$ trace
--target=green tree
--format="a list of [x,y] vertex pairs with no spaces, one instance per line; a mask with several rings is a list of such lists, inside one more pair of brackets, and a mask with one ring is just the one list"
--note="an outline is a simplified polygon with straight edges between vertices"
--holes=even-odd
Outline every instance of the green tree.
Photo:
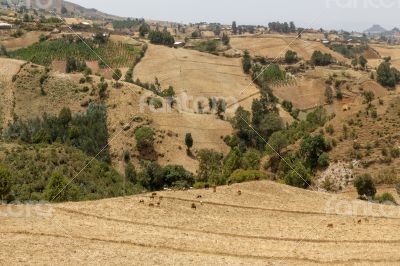
[[47,200],[53,202],[57,202],[74,201],[78,199],[79,189],[74,183],[70,183],[68,179],[67,179],[59,172],[54,172],[51,176],[49,181],[45,189],[44,193]]
[[250,72],[252,65],[251,58],[249,53],[246,49],[244,52],[242,63],[243,65],[243,69],[246,74],[250,73]]
[[115,69],[117,70],[114,70],[112,77],[116,82],[116,83],[118,87],[118,82],[121,78],[122,77],[122,73],[120,69]]
[[149,25],[147,23],[143,22],[139,28],[139,31],[140,37],[145,37],[146,34],[149,33],[150,29]]
[[223,176],[226,178],[230,176],[233,172],[241,167],[241,154],[239,148],[236,147],[232,149],[231,150],[224,160],[223,172]]
[[392,71],[391,66],[389,62],[384,62],[380,64],[377,70],[377,80],[382,86],[395,87],[396,83],[396,77],[394,72]]
[[268,154],[274,155],[276,151],[276,153],[281,154],[282,150],[288,146],[289,145],[289,141],[287,135],[282,131],[277,131],[279,132],[274,132],[271,136],[268,141],[268,145],[266,145],[266,150]]
[[318,160],[321,155],[328,150],[328,145],[323,135],[319,135],[315,136],[307,135],[309,136],[304,137],[300,145],[300,153],[302,157],[303,157],[305,161],[307,166],[313,169],[317,166],[318,166]]
[[261,153],[254,149],[249,149],[242,155],[241,162],[241,168],[245,170],[258,170],[260,169],[261,157]]
[[328,84],[325,89],[325,95],[326,101],[328,104],[332,104],[333,102],[333,91],[332,89]]
[[135,130],[136,146],[137,148],[140,152],[153,151],[154,147],[153,148],[154,143],[154,139],[155,135],[154,131],[151,127],[145,126],[143,126]]
[[70,122],[71,122],[72,118],[71,110],[67,107],[64,107],[60,112],[58,118],[61,124],[65,127],[67,127]]
[[228,44],[229,46],[230,40],[229,36],[225,33],[223,33],[222,40],[223,44],[227,46]]
[[233,128],[238,131],[237,132],[238,137],[248,142],[251,140],[251,136],[253,135],[253,131],[250,127],[251,123],[250,118],[251,120],[251,114],[250,112],[245,110],[241,105],[236,111],[234,117],[231,121]]
[[225,180],[223,178],[222,171],[223,167],[222,163],[223,155],[213,150],[204,149],[199,151],[197,155],[199,162],[199,169],[198,174],[196,180],[198,182],[208,182],[214,184],[224,184]]
[[334,61],[332,55],[327,53],[323,53],[320,51],[314,51],[311,58],[311,62],[313,65],[320,66],[325,66],[330,64]]
[[292,169],[285,175],[284,180],[285,184],[292,186],[306,189],[307,188],[312,185],[312,180],[310,172],[301,162],[297,161]]
[[136,177],[137,175],[136,170],[132,163],[130,161],[126,163],[125,168],[125,178],[129,181],[134,184],[137,182]]
[[1,201],[5,201],[8,197],[11,190],[11,174],[10,170],[7,167],[0,165],[0,193]]
[[364,174],[362,175],[357,177],[354,181],[354,185],[357,190],[359,196],[364,197],[362,196],[370,197],[374,198],[376,194],[377,191],[373,180],[370,174]]
[[163,170],[164,182],[166,186],[173,187],[189,188],[193,186],[194,182],[194,178],[192,174],[186,170],[183,166],[177,165],[167,165],[169,166],[165,166]]
[[259,126],[259,131],[265,139],[268,139],[274,132],[282,130],[284,127],[283,122],[279,115],[279,114],[271,112],[264,116]]
[[358,61],[360,65],[364,70],[365,68],[366,67],[368,62],[366,58],[364,56],[360,56]]
[[233,21],[232,24],[232,31],[235,36],[237,33],[237,26],[236,21]]
[[187,133],[185,137],[185,145],[186,143],[188,154],[190,151],[190,150],[193,146],[193,140],[192,135],[191,133]]

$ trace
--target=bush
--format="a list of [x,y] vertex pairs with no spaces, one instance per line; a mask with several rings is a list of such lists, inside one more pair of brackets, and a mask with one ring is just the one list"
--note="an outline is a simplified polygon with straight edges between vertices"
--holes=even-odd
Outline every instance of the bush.
[[73,183],[69,183],[71,182],[65,178],[60,172],[54,172],[51,177],[49,182],[45,190],[46,199],[49,201],[53,202],[57,202],[74,201],[78,199],[78,195],[79,191],[78,187]]
[[175,42],[174,37],[168,32],[164,32],[151,30],[153,31],[150,31],[148,38],[149,37],[151,43],[154,44],[160,44],[172,47],[173,46]]
[[378,196],[374,199],[377,201],[381,204],[385,204],[390,205],[396,204],[397,205],[396,201],[394,197],[391,193],[384,193],[380,196]]
[[7,167],[3,166],[0,165],[0,197],[1,201],[3,201],[7,200],[8,197],[11,190],[11,173]]
[[199,162],[199,169],[197,177],[195,182],[207,182],[213,184],[224,184],[225,182],[222,172],[223,166],[222,164],[223,154],[217,152],[213,150],[204,149],[199,151],[197,155]]
[[248,181],[260,180],[263,179],[268,179],[268,175],[265,173],[261,172],[257,170],[248,170],[238,169],[233,172],[228,179],[228,182],[233,183],[240,183]]
[[325,168],[329,166],[329,155],[326,153],[322,153],[320,157],[318,159],[318,166]]
[[147,126],[143,126],[135,130],[136,146],[138,150],[142,152],[148,150],[153,150],[154,140],[155,134],[153,129]]
[[8,56],[8,54],[6,48],[5,49],[4,45],[0,45],[0,56]]
[[386,86],[394,88],[396,84],[399,80],[398,81],[398,77],[396,77],[396,70],[395,72],[393,68],[391,68],[391,64],[388,62],[384,62],[380,64],[377,70],[377,80],[382,86]]
[[284,178],[285,185],[286,184],[292,186],[306,189],[307,188],[311,186],[312,182],[312,180],[310,172],[300,161],[296,162],[293,168],[288,172]]
[[354,180],[354,185],[357,190],[359,196],[361,197],[365,196],[374,198],[376,194],[376,188],[373,180],[371,176],[372,175],[366,174],[359,176]]
[[[85,114],[79,113],[72,116],[69,108],[63,108],[60,112],[59,117],[47,114],[43,115],[42,119],[39,118],[26,121],[16,120],[5,129],[3,131],[3,138],[8,141],[17,140],[30,144],[37,143],[47,143],[51,144],[55,142],[67,143],[72,146],[80,149],[89,155],[95,156],[98,155],[99,159],[105,162],[110,162],[110,158],[108,144],[107,114],[105,105],[94,104],[90,104]],[[98,154],[101,149],[102,153]]]
[[285,62],[289,64],[296,63],[298,60],[297,53],[293,51],[289,50],[288,50],[285,55]]
[[334,60],[331,54],[325,53],[325,54],[320,51],[314,51],[313,55],[312,53],[311,62],[312,64],[318,66],[325,66],[330,64],[334,62]]
[[245,50],[242,61],[243,69],[246,74],[250,73],[250,72],[252,65],[251,58],[249,52],[246,50]]
[[136,176],[137,174],[135,168],[131,162],[127,162],[125,168],[125,178],[132,183],[136,184]]

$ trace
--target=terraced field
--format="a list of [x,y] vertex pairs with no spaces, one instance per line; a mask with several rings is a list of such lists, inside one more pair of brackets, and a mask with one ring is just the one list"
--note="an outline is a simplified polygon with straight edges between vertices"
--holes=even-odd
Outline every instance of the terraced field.
[[345,265],[394,265],[399,263],[400,234],[396,229],[400,224],[399,207],[371,205],[360,201],[350,201],[345,197],[301,190],[266,181],[234,185],[218,188],[215,194],[212,190],[172,191],[159,192],[153,200],[147,195],[80,203],[69,203],[31,208],[29,218],[25,214],[29,208],[25,206],[1,207],[2,225],[0,232],[2,248],[0,254],[5,264],[40,264],[69,263],[93,265],[98,264],[123,264],[152,265],[161,263],[165,265],[185,265],[189,264],[204,265],[251,265],[318,265],[322,264]]

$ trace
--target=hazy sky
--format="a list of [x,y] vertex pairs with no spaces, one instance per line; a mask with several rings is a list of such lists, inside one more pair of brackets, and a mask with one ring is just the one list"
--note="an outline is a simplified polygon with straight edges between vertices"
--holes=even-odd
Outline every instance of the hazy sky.
[[299,26],[331,29],[364,30],[375,24],[379,24],[388,29],[396,26],[400,27],[399,15],[400,11],[400,0],[240,0],[122,0],[69,0],[86,7],[94,8],[111,14],[129,17],[141,17],[149,19],[173,21],[186,23],[203,21],[212,22],[231,23],[234,19],[239,24],[256,24],[264,25],[272,21],[293,21]]

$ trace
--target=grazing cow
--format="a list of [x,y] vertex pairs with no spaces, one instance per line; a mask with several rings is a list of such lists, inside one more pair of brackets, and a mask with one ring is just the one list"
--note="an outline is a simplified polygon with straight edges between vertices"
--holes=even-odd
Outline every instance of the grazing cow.
[[202,198],[202,195],[197,195],[197,199]]
[[157,196],[157,194],[158,193],[154,192],[152,194],[153,197]]
[[192,203],[191,208],[193,209],[197,209],[197,207],[195,203]]
[[215,185],[213,185],[213,192],[216,193],[217,191],[217,186]]
[[144,200],[142,199],[138,202],[142,204],[144,203]]
[[163,200],[163,196],[159,196],[159,199],[160,201]]
[[154,207],[154,204],[153,203],[149,203],[149,207]]
[[333,228],[334,227],[333,224],[328,224],[327,228],[328,227],[329,228]]
[[361,224],[362,220],[358,220],[358,224]]
[[160,207],[161,203],[162,202],[157,202],[157,207]]
[[242,194],[241,190],[238,190],[237,194],[240,196]]

